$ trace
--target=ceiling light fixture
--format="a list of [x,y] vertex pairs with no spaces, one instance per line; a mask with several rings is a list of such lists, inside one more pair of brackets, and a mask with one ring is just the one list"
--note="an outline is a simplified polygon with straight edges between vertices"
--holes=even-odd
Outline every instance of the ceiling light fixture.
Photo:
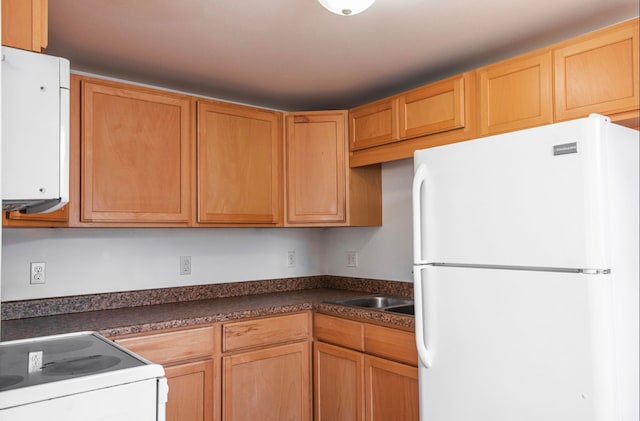
[[368,8],[373,4],[375,0],[318,0],[321,5],[331,12],[340,15],[345,16],[349,16],[357,14],[364,11]]

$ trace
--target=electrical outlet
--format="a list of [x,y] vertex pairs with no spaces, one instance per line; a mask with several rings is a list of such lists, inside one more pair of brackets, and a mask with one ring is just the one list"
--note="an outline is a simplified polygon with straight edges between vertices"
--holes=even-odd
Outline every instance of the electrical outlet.
[[349,267],[357,267],[358,265],[358,253],[355,251],[347,251],[346,254],[346,266]]
[[291,268],[295,268],[296,266],[296,252],[294,251],[288,251],[287,256],[287,267]]
[[44,284],[46,281],[46,262],[30,262],[30,284]]
[[180,256],[180,275],[190,275],[191,273],[191,256]]

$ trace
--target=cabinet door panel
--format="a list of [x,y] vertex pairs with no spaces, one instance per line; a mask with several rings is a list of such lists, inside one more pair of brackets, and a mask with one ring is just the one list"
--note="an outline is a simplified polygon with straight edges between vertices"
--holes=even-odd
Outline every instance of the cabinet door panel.
[[314,346],[314,421],[359,421],[364,419],[364,401],[363,376],[364,354],[327,344],[316,342]]
[[277,223],[279,219],[281,156],[282,141],[280,115],[276,112],[216,103],[198,102],[199,218],[199,222],[226,223]]
[[346,172],[347,166],[345,158],[346,148],[345,112],[333,114],[327,113],[319,114],[291,115],[287,117],[287,223],[346,222]]
[[398,140],[398,98],[392,98],[379,101],[356,108],[350,111],[349,115],[350,145],[350,150],[356,150],[393,142]]
[[418,384],[418,368],[374,357],[365,356],[366,421],[385,421],[389,420],[400,421],[419,421]]
[[82,220],[92,222],[164,222],[185,223],[189,222],[190,204],[190,120],[189,97],[127,86],[84,81],[82,85]]
[[166,421],[213,421],[213,362],[209,360],[184,364],[165,368],[165,372],[169,386],[169,391],[166,412]]
[[228,421],[253,421],[310,420],[310,359],[308,342],[301,342],[223,357],[223,420]]
[[582,37],[582,42],[575,42],[554,51],[555,93],[556,120],[561,120],[584,117],[591,113],[607,114],[639,109],[639,50],[638,19],[633,22]]
[[480,89],[480,128],[481,134],[493,134],[521,129],[551,123],[552,117],[551,52],[545,51],[516,58],[485,67],[479,70]]
[[460,76],[428,85],[414,90],[400,96],[400,138],[408,138],[432,134],[462,128],[465,123],[465,95],[464,76]]

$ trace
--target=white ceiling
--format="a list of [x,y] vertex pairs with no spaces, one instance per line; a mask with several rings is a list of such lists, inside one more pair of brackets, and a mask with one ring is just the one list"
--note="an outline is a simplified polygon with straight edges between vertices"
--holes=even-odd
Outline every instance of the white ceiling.
[[284,110],[308,110],[348,108],[450,75],[637,16],[639,12],[639,0],[377,0],[370,9],[359,15],[344,17],[329,13],[315,0],[51,0],[49,4],[49,47],[45,53],[70,58],[73,69],[232,101]]

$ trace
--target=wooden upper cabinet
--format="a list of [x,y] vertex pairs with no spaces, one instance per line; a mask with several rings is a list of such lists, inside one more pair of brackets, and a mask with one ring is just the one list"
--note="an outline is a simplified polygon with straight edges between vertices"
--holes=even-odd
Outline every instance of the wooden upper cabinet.
[[88,79],[81,82],[81,222],[152,223],[175,225],[184,225],[190,222],[192,152],[191,141],[190,97],[151,89],[117,83]]
[[2,0],[2,44],[12,47],[39,52],[44,51],[48,44],[48,0]]
[[381,193],[381,167],[377,165],[348,170],[347,149],[346,111],[328,111],[324,112],[293,113],[286,116],[285,154],[286,158],[285,174],[286,184],[286,225],[295,226],[317,226],[382,225]]
[[286,170],[287,192],[287,222],[291,224],[302,223],[347,223],[346,197],[347,169],[346,154],[347,136],[345,124],[346,120],[346,112],[319,112],[317,113],[294,114],[287,116],[286,131],[286,155],[287,159]]
[[399,140],[398,125],[398,98],[389,98],[358,107],[349,111],[349,128],[350,150],[356,150],[384,144]]
[[243,224],[276,224],[280,222],[282,196],[281,191],[282,179],[282,115],[278,112],[211,101],[198,101],[198,159],[198,223]]
[[[415,150],[447,144],[471,139],[477,136],[477,129],[476,73],[471,71],[444,79],[406,92],[378,103],[380,108],[386,102],[396,104],[397,111],[391,115],[398,121],[393,125],[398,129],[392,140],[358,149],[353,147],[353,138],[351,139],[352,149],[350,156],[350,167],[359,167],[382,162],[412,157]],[[376,103],[351,110],[351,115],[356,111],[366,110],[369,106],[373,107]]]
[[479,70],[480,110],[480,131],[481,135],[487,135],[522,129],[551,123],[553,118],[552,89],[552,65],[551,52],[547,49],[489,65]]
[[421,87],[408,92],[399,97],[400,135],[402,139],[433,134],[461,128],[465,126],[465,79],[463,74],[455,77]]
[[633,110],[637,111],[640,106],[639,85],[639,19],[633,20],[574,39],[554,51],[555,91],[555,120],[563,120],[584,117],[591,113],[598,113],[606,115]]

